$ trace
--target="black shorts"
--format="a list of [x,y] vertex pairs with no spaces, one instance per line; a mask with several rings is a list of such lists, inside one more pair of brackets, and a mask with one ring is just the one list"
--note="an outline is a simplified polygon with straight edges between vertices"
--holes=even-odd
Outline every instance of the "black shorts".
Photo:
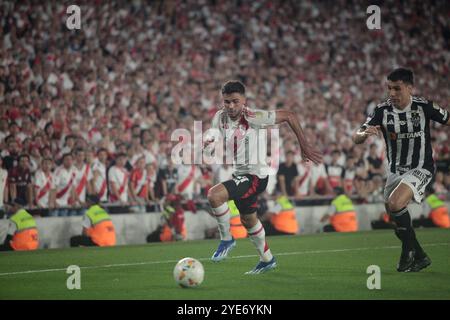
[[239,176],[233,175],[233,179],[226,181],[222,183],[224,185],[228,192],[230,200],[234,200],[236,206],[241,214],[252,214],[256,212],[257,208],[257,198],[258,194],[264,192],[267,186],[268,181],[268,177],[262,179],[255,175],[248,174]]

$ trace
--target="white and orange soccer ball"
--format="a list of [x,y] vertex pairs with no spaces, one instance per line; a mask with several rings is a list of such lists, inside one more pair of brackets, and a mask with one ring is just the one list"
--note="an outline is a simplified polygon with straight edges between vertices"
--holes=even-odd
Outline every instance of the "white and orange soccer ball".
[[182,287],[187,288],[199,286],[203,282],[204,278],[204,269],[202,264],[197,260],[193,258],[187,257],[180,260],[176,265],[174,269],[173,274],[175,281]]

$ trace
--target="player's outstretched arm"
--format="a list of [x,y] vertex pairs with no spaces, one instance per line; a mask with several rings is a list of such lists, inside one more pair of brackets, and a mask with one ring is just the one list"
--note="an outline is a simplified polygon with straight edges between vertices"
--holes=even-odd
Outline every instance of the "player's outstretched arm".
[[276,115],[275,124],[284,123],[282,122],[287,122],[291,128],[294,132],[299,142],[301,148],[301,152],[303,160],[309,159],[316,164],[322,163],[322,154],[317,150],[310,146],[306,139],[304,133],[295,113],[291,111],[287,110],[277,110]]
[[377,135],[378,137],[380,126],[368,126],[365,128],[360,128],[354,133],[352,138],[354,143],[356,144],[360,144],[365,142],[368,137],[372,135]]

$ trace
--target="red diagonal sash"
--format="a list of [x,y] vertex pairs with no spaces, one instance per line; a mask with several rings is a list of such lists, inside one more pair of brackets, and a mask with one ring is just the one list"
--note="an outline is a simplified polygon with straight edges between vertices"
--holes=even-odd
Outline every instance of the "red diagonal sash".
[[104,179],[102,184],[100,188],[99,194],[99,198],[101,199],[106,191],[107,184],[106,183],[106,179]]
[[87,180],[87,178],[89,170],[89,165],[86,164],[86,167],[83,176],[78,185],[76,188],[76,191],[77,195],[80,195],[83,190],[84,186],[85,187]]
[[191,182],[194,176],[195,172],[195,166],[191,166],[191,170],[190,170],[189,174],[177,188],[179,193],[183,192]]
[[118,195],[111,195],[111,201],[115,201],[119,200],[120,196],[124,191],[127,183],[127,175],[124,171],[124,179],[121,186],[120,187],[118,191]]
[[50,178],[47,178],[47,181],[43,188],[41,189],[36,197],[36,203],[43,197],[45,196],[50,189]]
[[58,199],[64,196],[69,189],[72,185],[73,180],[74,178],[74,176],[73,173],[69,182],[61,191],[56,194],[56,196]]

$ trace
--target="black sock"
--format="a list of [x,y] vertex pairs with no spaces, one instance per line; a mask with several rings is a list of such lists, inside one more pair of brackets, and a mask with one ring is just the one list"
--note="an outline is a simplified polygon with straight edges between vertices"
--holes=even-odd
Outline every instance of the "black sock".
[[420,259],[424,257],[425,254],[416,237],[415,232],[411,224],[411,218],[409,213],[406,207],[396,212],[393,212],[394,218],[394,222],[395,220],[397,226],[395,230],[395,233],[402,242],[402,250],[410,251],[410,250],[414,249],[416,257]]

